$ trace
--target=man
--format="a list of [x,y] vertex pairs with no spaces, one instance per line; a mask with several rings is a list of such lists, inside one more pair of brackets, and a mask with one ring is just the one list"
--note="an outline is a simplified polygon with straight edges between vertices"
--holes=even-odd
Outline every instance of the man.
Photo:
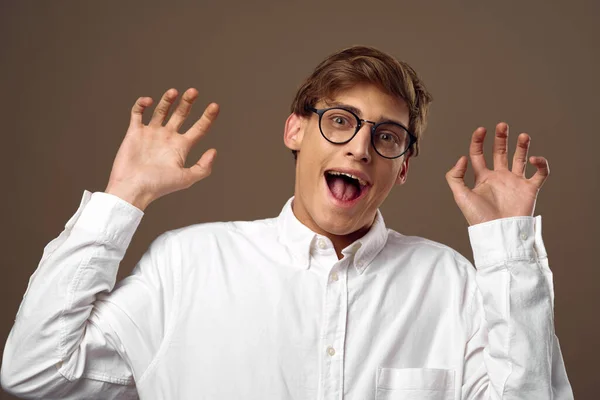
[[140,97],[132,109],[130,126],[116,158],[106,191],[92,194],[86,190],[80,206],[59,237],[48,244],[28,288],[5,348],[1,384],[9,391],[24,396],[43,398],[243,399],[565,399],[573,398],[553,325],[553,283],[541,235],[541,218],[532,216],[538,192],[549,173],[544,157],[529,158],[538,171],[528,180],[524,175],[530,136],[520,134],[511,171],[507,160],[508,125],[500,122],[495,129],[493,171],[486,167],[483,155],[484,128],[474,131],[469,151],[477,182],[471,190],[463,182],[468,160],[462,156],[446,176],[455,199],[470,225],[469,231],[477,270],[451,248],[421,238],[405,236],[386,228],[379,208],[393,186],[406,182],[410,158],[417,155],[431,97],[413,69],[374,48],[355,47],[336,53],[321,63],[298,91],[285,125],[284,142],[297,158],[295,192],[277,218],[248,222],[198,224],[170,231],[155,239],[130,276],[113,288],[118,267],[146,207],[159,197],[190,186],[209,175],[217,152],[209,149],[192,168],[184,168],[186,155],[208,130],[218,113],[218,105],[210,104],[198,122],[184,134],[177,134],[198,93],[193,88],[185,92],[169,120],[165,118],[178,93],[173,89],[164,93],[148,125],[142,124],[142,114],[153,100]]

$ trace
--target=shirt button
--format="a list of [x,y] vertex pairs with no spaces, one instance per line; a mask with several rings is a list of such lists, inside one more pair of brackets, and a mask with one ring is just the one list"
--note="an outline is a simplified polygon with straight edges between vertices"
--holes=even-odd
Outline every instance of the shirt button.
[[339,278],[337,273],[335,272],[334,271],[331,275],[331,280],[335,282],[336,281],[338,281],[338,277]]
[[327,352],[328,355],[330,356],[334,356],[335,354],[335,349],[332,347],[328,347]]
[[325,249],[327,246],[326,242],[322,239],[319,239],[317,242],[318,247],[321,249]]
[[520,237],[522,240],[526,240],[528,237],[528,235],[524,232],[522,232],[520,236]]

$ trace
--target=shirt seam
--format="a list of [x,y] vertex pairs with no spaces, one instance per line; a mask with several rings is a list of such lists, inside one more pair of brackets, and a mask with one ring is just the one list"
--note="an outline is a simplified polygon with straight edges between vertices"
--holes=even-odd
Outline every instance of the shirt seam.
[[476,297],[478,289],[476,286],[469,295],[469,299],[468,316],[469,314],[468,323],[468,340],[471,340],[472,338],[475,334],[474,330],[475,326],[473,319],[474,313],[475,313],[474,309],[476,301]]
[[[86,371],[80,376],[84,379],[89,379],[103,382],[124,385],[131,385],[135,382],[132,378],[128,377],[115,377],[105,373],[97,372],[93,371]],[[71,383],[79,378],[66,373],[63,368],[57,367],[57,372]]]
[[[504,264],[508,272],[508,283],[506,286],[506,299],[508,299],[506,306],[507,334],[507,338],[506,342],[505,347],[506,354],[509,371],[502,385],[502,398],[506,394],[507,388],[507,383],[513,372],[513,363],[511,360],[511,338],[513,335],[513,327],[511,323],[511,295],[512,275],[511,268],[507,265],[507,261],[505,261]],[[489,345],[489,339],[488,342]]]
[[[550,311],[548,317],[550,321],[550,325],[548,335],[548,343],[551,343],[554,341],[555,331],[555,324],[554,305],[552,292],[553,290],[552,285],[547,278],[546,274],[549,273],[550,275],[550,279],[552,279],[552,272],[548,269],[546,272],[538,257],[534,260],[537,267],[542,280],[543,284],[547,291],[546,301],[549,303],[549,309]],[[549,344],[549,358],[553,360],[553,353],[554,349],[552,344]]]
[[[479,289],[475,277],[474,282],[475,284],[473,289],[468,294],[468,301],[467,310],[468,318],[467,323],[468,331],[468,341],[474,336],[473,330],[475,325],[472,317],[474,316],[474,309],[476,301],[476,296]],[[474,266],[459,253],[453,250],[453,256],[455,263],[463,268],[467,269],[469,268],[474,269]],[[469,273],[470,272],[466,271],[466,283],[470,282],[469,281]]]
[[73,298],[82,276],[91,259],[98,253],[98,245],[103,244],[110,244],[104,236],[106,232],[103,230],[93,241],[92,246],[95,246],[93,251],[87,257],[83,258],[76,270],[67,290],[67,298],[59,315],[60,329],[60,336],[58,352],[59,352],[59,360],[62,361],[67,358],[66,349],[66,338],[68,335],[66,327],[65,314],[68,309],[72,308]]
[[92,371],[83,374],[82,377],[85,378],[95,380],[123,385],[130,385],[134,384],[133,378],[129,377],[115,377],[105,373],[100,372],[96,372],[92,370]]
[[528,262],[537,261],[535,254],[528,255],[530,256],[524,255],[518,255],[512,256],[498,260],[492,261],[494,262],[483,263],[476,268],[479,269],[490,269],[495,268],[506,269],[510,271],[513,269],[510,265],[511,262],[524,262],[522,261]]

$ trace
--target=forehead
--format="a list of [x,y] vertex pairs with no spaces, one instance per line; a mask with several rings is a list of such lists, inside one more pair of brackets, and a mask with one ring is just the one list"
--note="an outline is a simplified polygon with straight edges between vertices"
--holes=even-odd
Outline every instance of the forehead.
[[339,90],[321,102],[328,107],[335,106],[351,106],[353,110],[362,118],[375,121],[386,120],[391,120],[399,122],[408,127],[409,119],[409,111],[406,102],[402,99],[391,95],[381,90],[378,86],[367,84],[360,84],[347,89]]

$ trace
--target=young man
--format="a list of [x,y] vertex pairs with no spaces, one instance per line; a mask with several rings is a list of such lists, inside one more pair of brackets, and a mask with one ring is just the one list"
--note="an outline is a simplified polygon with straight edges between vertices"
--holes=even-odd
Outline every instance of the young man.
[[285,125],[284,142],[297,156],[295,192],[278,217],[259,221],[199,224],[166,232],[155,239],[130,276],[114,287],[117,268],[148,205],[159,197],[187,187],[209,175],[216,153],[209,149],[191,169],[184,168],[187,153],[208,130],[219,109],[211,103],[198,122],[183,135],[178,132],[198,93],[193,88],[185,92],[168,122],[165,118],[178,93],[172,89],[165,93],[147,126],[142,123],[142,113],[153,100],[140,97],[132,109],[130,127],[116,157],[106,192],[85,192],[80,207],[59,236],[48,244],[28,288],[6,346],[2,368],[2,384],[10,393],[37,398],[237,399],[573,399],[553,325],[553,282],[541,236],[541,218],[532,216],[538,192],[548,174],[548,164],[542,156],[529,158],[538,170],[529,180],[524,176],[530,137],[521,133],[510,171],[507,159],[507,124],[496,125],[493,170],[487,169],[482,152],[485,128],[476,129],[469,148],[477,184],[470,190],[463,182],[468,160],[462,156],[446,176],[455,199],[467,219],[477,270],[452,249],[422,238],[405,236],[386,228],[379,208],[393,186],[406,182],[410,158],[416,155],[431,98],[413,70],[408,66],[373,48],[355,47],[336,53],[321,63],[298,91]]

